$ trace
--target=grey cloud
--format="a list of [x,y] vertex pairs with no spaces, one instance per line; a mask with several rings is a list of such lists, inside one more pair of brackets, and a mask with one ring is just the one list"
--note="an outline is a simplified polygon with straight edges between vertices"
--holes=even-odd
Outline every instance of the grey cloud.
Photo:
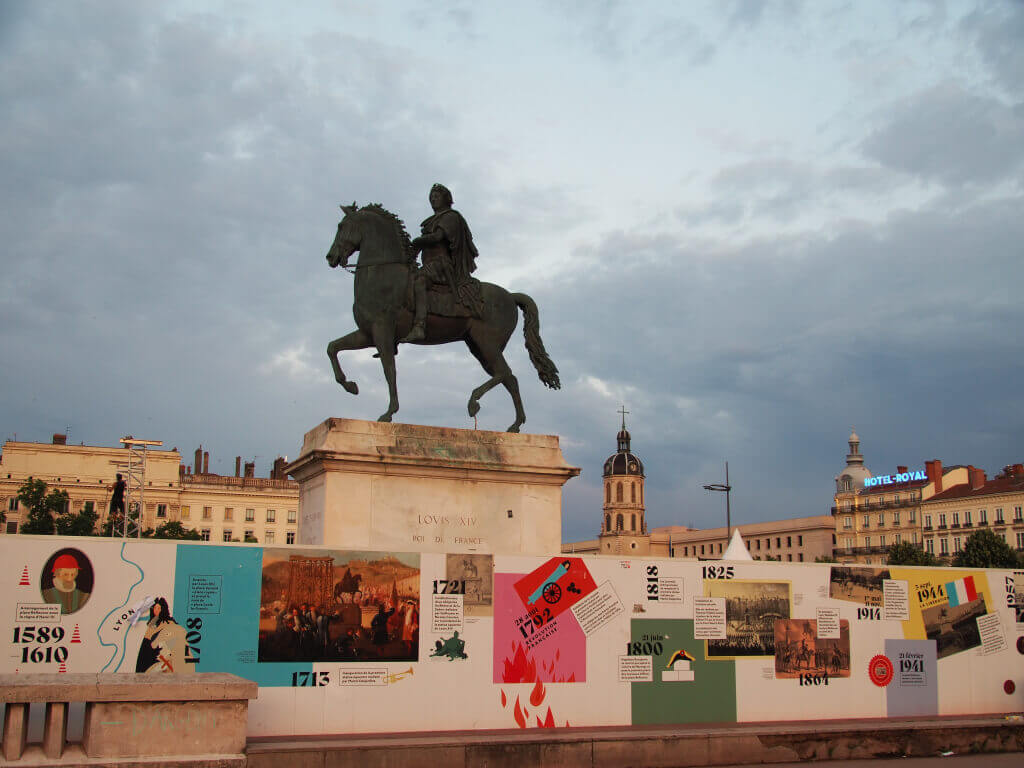
[[965,17],[961,23],[962,30],[974,37],[978,53],[988,65],[994,77],[1004,91],[1021,99],[1024,93],[1024,4],[1016,0],[996,0],[981,5]]
[[1013,177],[1024,160],[1024,104],[1008,105],[994,98],[969,92],[955,84],[945,84],[920,93],[916,97],[894,107],[883,125],[863,141],[862,148],[866,155],[888,167],[929,180],[951,185],[990,183]]

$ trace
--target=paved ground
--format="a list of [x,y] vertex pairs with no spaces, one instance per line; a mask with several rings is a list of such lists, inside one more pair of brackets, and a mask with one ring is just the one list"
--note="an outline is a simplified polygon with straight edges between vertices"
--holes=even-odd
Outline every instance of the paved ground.
[[[771,764],[770,768],[1022,768],[1024,764],[1024,753],[1014,753],[958,755],[942,757],[884,759],[866,759],[850,760]],[[720,766],[717,768],[741,768],[741,766]]]

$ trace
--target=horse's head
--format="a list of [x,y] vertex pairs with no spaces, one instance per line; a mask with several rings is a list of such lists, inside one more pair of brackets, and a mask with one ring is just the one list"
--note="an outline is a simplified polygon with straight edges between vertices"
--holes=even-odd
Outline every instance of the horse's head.
[[342,205],[340,206],[345,215],[339,224],[335,238],[326,258],[330,267],[347,266],[348,258],[355,252],[359,250],[360,244],[360,232],[354,221],[354,216],[359,210],[357,205],[354,201],[351,206]]

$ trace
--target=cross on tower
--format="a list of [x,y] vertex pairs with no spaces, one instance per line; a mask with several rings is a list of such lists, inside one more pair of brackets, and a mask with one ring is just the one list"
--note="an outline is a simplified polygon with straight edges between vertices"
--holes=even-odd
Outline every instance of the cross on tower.
[[625,416],[631,412],[625,410],[624,403],[619,410],[622,415],[622,429],[624,430],[626,429],[625,420]]

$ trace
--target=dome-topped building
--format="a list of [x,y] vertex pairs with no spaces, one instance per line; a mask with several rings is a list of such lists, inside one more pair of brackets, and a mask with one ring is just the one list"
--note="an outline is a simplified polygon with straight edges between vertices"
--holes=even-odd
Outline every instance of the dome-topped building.
[[848,439],[849,453],[846,457],[846,466],[840,475],[836,477],[836,492],[840,494],[849,493],[855,493],[864,487],[864,480],[872,477],[872,473],[864,466],[864,458],[859,449],[860,440],[854,428]]
[[625,416],[628,412],[622,409],[622,426],[616,437],[617,451],[604,462],[603,481],[604,497],[600,552],[607,554],[646,554],[649,550],[650,543],[645,520],[644,491],[644,464],[631,450],[631,436],[625,425]]

